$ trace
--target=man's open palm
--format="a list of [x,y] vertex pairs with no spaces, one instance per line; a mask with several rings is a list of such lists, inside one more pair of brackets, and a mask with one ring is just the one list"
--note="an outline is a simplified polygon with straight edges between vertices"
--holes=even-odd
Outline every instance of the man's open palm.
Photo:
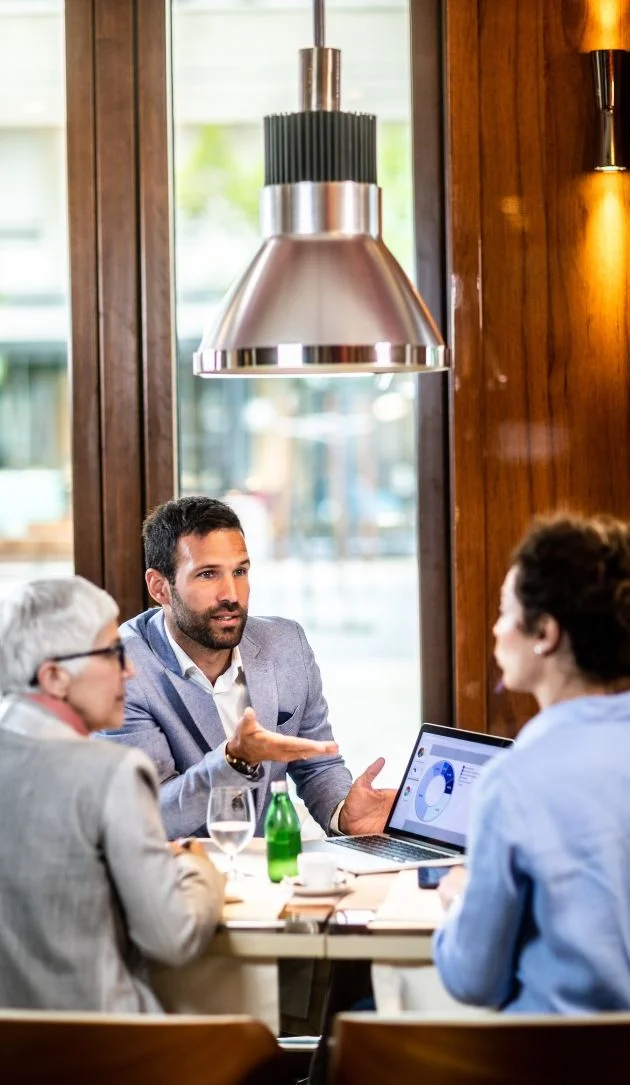
[[346,798],[340,814],[339,825],[341,832],[349,835],[378,833],[382,832],[396,794],[395,789],[379,789],[372,786],[374,780],[385,764],[385,759],[381,757],[376,759],[354,782]]
[[243,716],[236,727],[234,735],[227,743],[227,752],[232,756],[252,764],[267,761],[287,762],[338,753],[338,745],[334,742],[317,741],[284,735],[267,730],[260,725],[252,708],[247,708]]

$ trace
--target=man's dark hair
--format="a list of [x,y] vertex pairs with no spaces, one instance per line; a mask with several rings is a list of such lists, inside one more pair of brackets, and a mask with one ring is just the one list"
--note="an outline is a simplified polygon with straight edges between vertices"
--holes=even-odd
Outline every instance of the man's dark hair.
[[217,530],[236,530],[243,534],[242,526],[238,517],[231,507],[221,501],[203,496],[189,496],[168,501],[158,506],[148,515],[143,524],[142,534],[144,546],[145,567],[157,569],[170,583],[174,582],[176,570],[176,549],[179,538],[188,535],[204,536]]
[[525,630],[534,634],[543,615],[552,615],[567,636],[577,667],[586,676],[607,682],[630,676],[630,525],[612,518],[601,516],[589,519],[568,515],[538,520],[513,554],[513,563],[516,567],[515,593],[523,608]]

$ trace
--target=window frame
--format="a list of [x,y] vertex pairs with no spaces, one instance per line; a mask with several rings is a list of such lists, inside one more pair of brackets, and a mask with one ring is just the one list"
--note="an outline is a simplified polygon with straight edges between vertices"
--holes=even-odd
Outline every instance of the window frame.
[[[141,537],[141,522],[149,509],[174,495],[176,484],[175,368],[172,213],[172,124],[170,82],[170,0],[66,0],[66,81],[70,258],[73,505],[76,571],[112,592],[125,619],[145,607]],[[417,434],[420,471],[418,481],[418,555],[421,596],[419,601],[423,719],[453,723],[449,449],[450,373],[419,377]],[[417,283],[443,330],[446,325],[442,65],[443,15],[441,0],[410,0],[415,243]]]

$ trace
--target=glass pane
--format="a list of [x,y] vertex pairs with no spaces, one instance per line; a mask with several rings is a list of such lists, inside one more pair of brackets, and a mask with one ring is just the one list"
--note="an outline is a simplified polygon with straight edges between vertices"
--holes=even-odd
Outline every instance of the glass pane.
[[[320,664],[334,732],[352,772],[359,773],[376,755],[387,754],[384,783],[398,782],[420,721],[419,688],[418,580],[416,550],[415,379],[410,377],[203,379],[192,376],[192,356],[211,311],[259,246],[258,200],[263,171],[262,116],[298,108],[298,49],[312,42],[311,4],[305,0],[173,0],[176,245],[180,491],[227,498],[241,514],[253,563],[251,613],[291,617],[302,623]],[[411,276],[413,260],[408,0],[328,0],[327,41],[342,49],[342,109],[376,112],[379,123],[379,180],[384,190],[384,238]]]
[[68,325],[68,273],[65,144],[64,4],[59,0],[20,3],[0,0],[0,593],[13,579],[36,575],[55,575],[72,571],[72,541],[67,329]]

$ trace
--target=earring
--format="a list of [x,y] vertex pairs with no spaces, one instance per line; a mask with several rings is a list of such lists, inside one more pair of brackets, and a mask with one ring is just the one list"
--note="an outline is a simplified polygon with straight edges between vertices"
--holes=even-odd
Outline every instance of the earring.
[[544,650],[544,646],[541,644],[538,644],[534,645],[533,650],[534,654],[538,655],[538,656],[542,655]]

